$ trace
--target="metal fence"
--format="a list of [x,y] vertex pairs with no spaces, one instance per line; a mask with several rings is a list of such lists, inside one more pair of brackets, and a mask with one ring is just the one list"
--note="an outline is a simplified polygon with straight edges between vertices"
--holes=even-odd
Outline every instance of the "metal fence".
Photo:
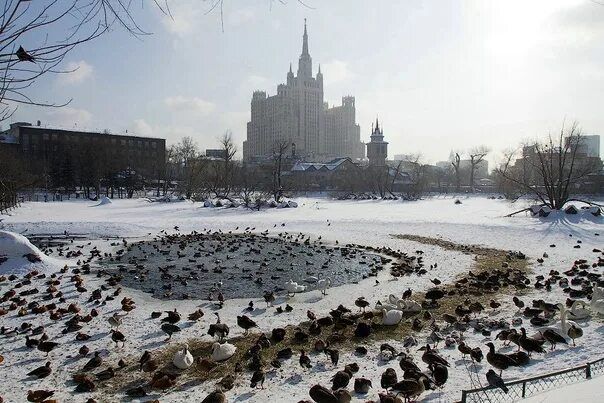
[[469,390],[462,390],[461,403],[489,402],[493,403],[506,402],[513,402],[551,389],[585,380],[590,378],[595,375],[599,375],[604,374],[604,358],[587,363],[583,365],[534,377],[513,381],[505,384],[509,390],[507,394],[498,388],[488,387]]

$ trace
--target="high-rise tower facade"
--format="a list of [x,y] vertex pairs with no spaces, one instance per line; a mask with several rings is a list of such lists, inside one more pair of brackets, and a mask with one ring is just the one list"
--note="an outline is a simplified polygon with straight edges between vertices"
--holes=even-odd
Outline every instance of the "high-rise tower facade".
[[323,89],[323,75],[319,66],[317,74],[313,78],[312,59],[309,52],[308,32],[305,20],[302,48],[296,76],[294,76],[291,64],[285,84],[278,85],[276,95],[269,96],[263,91],[254,91],[251,103],[251,118],[247,125],[247,138],[243,145],[243,156],[245,161],[260,160],[270,157],[277,144],[285,141],[290,146],[289,151],[296,159],[317,160],[326,160],[336,157],[350,157],[354,159],[364,157],[364,146],[360,139],[360,127],[355,123],[355,97],[344,97],[341,106],[331,108],[324,102]]

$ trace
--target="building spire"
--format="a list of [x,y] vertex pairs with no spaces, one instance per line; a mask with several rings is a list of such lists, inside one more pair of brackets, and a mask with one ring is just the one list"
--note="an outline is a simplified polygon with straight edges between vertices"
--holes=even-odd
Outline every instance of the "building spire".
[[289,73],[293,73],[292,70],[292,64],[290,61],[289,69]]
[[312,76],[312,59],[309,53],[308,48],[308,36],[307,29],[306,20],[305,18],[304,23],[303,46],[302,53],[299,58],[298,73],[298,77],[311,78]]
[[304,20],[304,26],[303,43],[302,56],[309,56],[308,45],[308,36],[307,32],[306,17]]

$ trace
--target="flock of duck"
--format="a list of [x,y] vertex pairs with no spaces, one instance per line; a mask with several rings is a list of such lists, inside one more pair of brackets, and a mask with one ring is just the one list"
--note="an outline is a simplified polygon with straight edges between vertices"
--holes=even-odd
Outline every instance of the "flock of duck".
[[[450,285],[443,285],[437,277],[432,280],[434,287],[421,294],[408,289],[399,296],[392,294],[384,301],[370,301],[361,295],[354,300],[354,307],[341,305],[321,315],[309,310],[307,314],[308,321],[290,326],[273,328],[269,333],[258,332],[256,322],[246,314],[255,310],[253,300],[236,319],[236,325],[244,331],[243,336],[229,339],[230,327],[219,317],[224,297],[216,299],[215,318],[204,332],[213,340],[209,355],[196,353],[186,344],[173,353],[170,363],[164,362],[158,352],[144,351],[134,363],[128,356],[109,361],[97,351],[90,351],[85,342],[95,336],[87,332],[87,323],[104,320],[114,347],[119,352],[129,340],[129,334],[123,330],[124,321],[129,321],[137,307],[133,299],[123,296],[120,284],[122,271],[98,270],[95,275],[105,281],[95,289],[87,289],[87,276],[92,276],[92,260],[119,256],[101,253],[95,246],[86,257],[81,249],[60,248],[60,254],[79,259],[76,266],[48,275],[33,271],[22,277],[14,275],[0,277],[2,289],[0,316],[10,315],[21,319],[20,325],[13,328],[0,327],[0,334],[6,338],[22,338],[25,347],[47,358],[45,364],[28,371],[29,379],[42,379],[49,376],[57,365],[53,360],[53,353],[65,347],[48,336],[49,328],[61,323],[61,335],[71,335],[81,345],[75,358],[83,362],[72,376],[75,393],[94,392],[105,382],[122,374],[141,373],[140,382],[124,391],[128,397],[141,398],[174,388],[191,367],[208,374],[221,365],[227,373],[216,383],[215,390],[202,399],[204,403],[226,402],[229,390],[247,380],[251,389],[264,388],[268,373],[279,369],[295,356],[303,374],[311,371],[318,362],[332,367],[331,385],[314,384],[307,392],[311,400],[320,403],[339,403],[352,401],[350,386],[356,395],[365,396],[374,386],[356,361],[369,362],[371,358],[367,347],[405,322],[410,326],[399,350],[390,343],[381,343],[378,360],[398,363],[401,372],[390,366],[381,374],[378,401],[384,403],[410,401],[419,397],[427,390],[441,390],[448,380],[451,365],[437,346],[444,341],[444,349],[457,349],[462,358],[475,363],[485,359],[491,367],[484,376],[488,384],[508,392],[502,374],[507,368],[529,365],[534,354],[546,354],[545,344],[549,342],[551,351],[559,345],[574,345],[583,335],[583,323],[595,316],[604,314],[604,282],[596,269],[604,266],[602,251],[594,249],[598,256],[597,261],[578,260],[565,272],[551,270],[548,276],[538,275],[533,282],[524,271],[507,266],[477,273],[469,272]],[[490,314],[501,308],[502,302],[491,299],[487,307],[483,304],[488,295],[509,286],[520,292],[530,288],[550,290],[557,286],[569,297],[563,304],[536,299],[528,303],[515,295],[510,302],[518,309],[511,319],[492,319]],[[364,248],[387,257],[380,264],[391,263],[392,276],[427,273],[420,252],[413,256],[385,248]],[[151,320],[156,320],[168,343],[186,321],[196,322],[206,315],[201,308],[185,314],[174,310],[151,312]],[[54,390],[28,390],[26,398],[31,402],[53,402]],[[289,295],[305,291],[307,287],[291,280],[284,283],[283,291]],[[470,331],[494,340],[482,345],[469,345],[466,336]],[[325,294],[330,286],[329,280],[317,276],[309,281]],[[353,351],[355,359],[340,366],[340,352],[343,348]],[[266,291],[261,301],[272,307],[278,291]],[[107,302],[119,300],[120,312],[104,313]],[[503,347],[514,343],[518,350],[510,353],[499,352],[495,344],[501,342]],[[443,303],[456,296],[460,298],[456,307],[448,310]],[[420,345],[422,369],[410,351]],[[170,275],[169,269],[164,271],[164,284],[182,280]],[[213,284],[211,294],[221,296],[222,282]],[[178,236],[165,235],[160,239],[180,243]],[[525,258],[517,252],[508,254],[509,260]],[[74,288],[74,295],[68,295],[63,287],[68,284]],[[289,302],[285,307],[284,312],[293,309]],[[417,340],[426,335],[426,342]],[[6,359],[0,355],[0,365]]]

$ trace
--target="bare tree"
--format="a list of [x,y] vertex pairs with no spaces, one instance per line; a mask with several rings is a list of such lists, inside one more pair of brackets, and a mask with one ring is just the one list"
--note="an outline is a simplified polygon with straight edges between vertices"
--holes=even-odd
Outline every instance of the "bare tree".
[[272,160],[273,164],[272,171],[272,194],[275,201],[279,203],[283,194],[282,171],[285,158],[290,145],[290,143],[285,139],[281,139],[274,142],[272,148]]
[[490,151],[489,147],[484,146],[479,146],[474,148],[469,152],[470,162],[470,185],[472,193],[474,190],[475,183],[474,179],[476,170],[479,165],[483,162],[486,156]]
[[460,152],[451,152],[451,158],[450,156],[452,166],[454,171],[456,187],[456,192],[460,192],[461,182],[461,157],[459,153]]
[[[118,26],[135,36],[148,35],[137,23],[132,13],[133,4],[138,4],[129,0],[35,0],[5,0],[0,9],[0,121],[8,119],[15,111],[18,104],[58,107],[68,104],[70,100],[58,103],[38,101],[30,96],[36,81],[47,74],[64,74],[72,71],[62,69],[61,65],[67,55],[75,48],[97,38]],[[163,12],[169,14],[166,0],[147,0]]]
[[176,164],[176,168],[179,172],[180,185],[180,189],[186,198],[191,198],[193,194],[194,190],[198,188],[201,178],[201,174],[204,168],[204,163],[200,155],[199,148],[196,142],[191,137],[187,136],[182,138],[180,142],[176,145],[172,151],[174,160]]
[[596,157],[589,157],[580,151],[583,141],[583,137],[577,122],[573,122],[569,129],[562,127],[558,136],[549,135],[545,142],[536,141],[524,147],[522,157],[517,159],[513,168],[501,169],[498,173],[507,180],[515,184],[526,193],[532,194],[536,197],[545,205],[553,209],[562,209],[567,202],[571,200],[571,196],[575,189],[587,180],[590,175],[599,171],[602,167],[602,161]]

